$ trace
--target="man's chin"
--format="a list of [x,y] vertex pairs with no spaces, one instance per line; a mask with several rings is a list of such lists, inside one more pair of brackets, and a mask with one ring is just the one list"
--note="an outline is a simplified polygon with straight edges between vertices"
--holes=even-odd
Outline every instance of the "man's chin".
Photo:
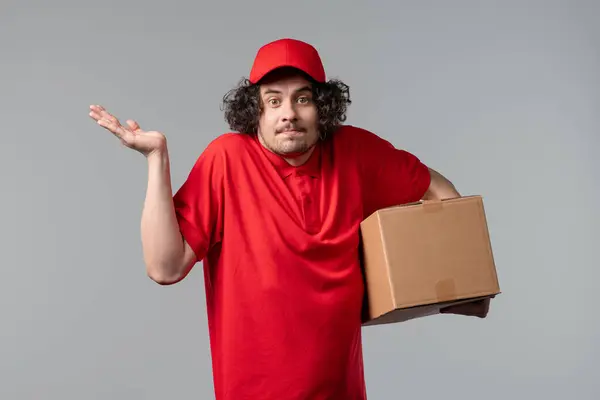
[[311,149],[309,148],[303,148],[301,149],[280,149],[280,150],[276,152],[281,156],[288,158],[295,158],[299,157],[303,155]]
[[296,158],[301,156],[311,150],[314,145],[303,144],[300,147],[296,141],[295,146],[281,146],[278,153],[282,156],[289,158]]

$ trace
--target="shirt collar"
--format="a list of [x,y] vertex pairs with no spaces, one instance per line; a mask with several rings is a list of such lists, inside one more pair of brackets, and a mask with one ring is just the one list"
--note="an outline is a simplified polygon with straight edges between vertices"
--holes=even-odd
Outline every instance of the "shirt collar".
[[262,152],[276,169],[281,177],[285,179],[293,173],[296,173],[300,175],[307,175],[318,179],[321,175],[320,167],[321,165],[321,141],[317,142],[312,153],[307,162],[300,166],[292,166],[281,156],[272,152],[264,147],[255,134],[254,138],[258,146]]

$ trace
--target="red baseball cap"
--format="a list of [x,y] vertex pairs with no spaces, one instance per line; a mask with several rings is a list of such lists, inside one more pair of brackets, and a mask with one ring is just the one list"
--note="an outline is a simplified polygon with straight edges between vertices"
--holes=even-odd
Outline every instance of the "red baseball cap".
[[312,45],[296,39],[284,38],[269,43],[261,47],[257,53],[250,74],[249,79],[251,83],[256,83],[268,73],[280,67],[291,67],[296,68],[302,71],[318,82],[325,82],[326,77],[323,65],[320,57],[317,51]]

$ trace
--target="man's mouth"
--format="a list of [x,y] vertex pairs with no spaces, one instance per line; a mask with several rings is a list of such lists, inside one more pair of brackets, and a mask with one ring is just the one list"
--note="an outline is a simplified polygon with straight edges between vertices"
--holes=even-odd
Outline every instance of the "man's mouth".
[[287,130],[282,130],[278,132],[280,133],[292,135],[296,135],[304,133],[302,129],[285,129]]

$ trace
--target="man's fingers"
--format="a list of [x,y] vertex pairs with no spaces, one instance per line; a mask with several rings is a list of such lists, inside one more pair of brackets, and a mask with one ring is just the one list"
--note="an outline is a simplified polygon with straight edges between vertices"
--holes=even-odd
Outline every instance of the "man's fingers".
[[129,132],[125,129],[117,122],[112,121],[104,118],[102,118],[98,120],[98,124],[102,126],[113,133],[114,134],[121,139],[125,139],[126,136],[132,132]]
[[105,128],[119,138],[122,144],[128,147],[131,147],[135,141],[136,137],[135,132],[140,130],[139,124],[133,120],[126,120],[126,126],[121,125],[118,119],[106,111],[102,106],[96,105],[90,105],[90,116],[97,121],[99,125]]
[[102,118],[101,117],[100,114],[96,113],[98,112],[93,111],[92,110],[89,114],[90,117],[97,121]]
[[118,135],[119,133],[118,125],[112,121],[109,120],[102,117],[98,119],[97,123],[100,125],[113,133]]
[[107,112],[102,106],[96,105],[90,105],[90,116],[97,121],[97,123],[113,133],[122,139],[124,135],[128,133],[122,126],[116,117]]
[[118,123],[118,122],[117,118],[105,110],[105,108],[99,105],[91,105],[90,108],[92,113],[94,113],[100,117],[98,118],[106,119],[110,121]]

